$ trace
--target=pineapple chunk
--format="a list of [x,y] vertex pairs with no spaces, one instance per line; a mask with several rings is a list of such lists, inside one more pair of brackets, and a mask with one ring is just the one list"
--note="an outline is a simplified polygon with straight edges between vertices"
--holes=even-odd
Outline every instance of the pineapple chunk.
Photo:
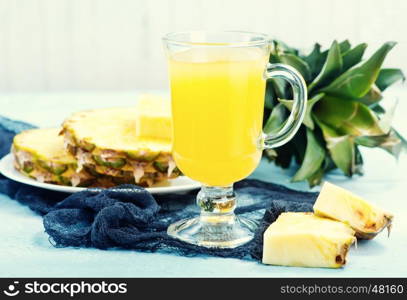
[[349,224],[356,232],[356,237],[363,239],[371,239],[374,237],[385,228],[390,229],[391,223],[393,218],[392,214],[385,212],[381,209],[369,203],[360,197],[340,187],[328,182],[325,182],[317,199],[313,208],[315,214],[323,217],[327,217]]
[[263,253],[262,263],[266,264],[303,267],[317,267],[338,268],[342,266],[346,263],[346,256],[351,245],[355,242],[354,232],[347,224],[316,216],[311,213],[299,213],[287,212],[280,215],[277,220],[268,227],[264,234]]
[[171,109],[169,100],[159,96],[153,95],[143,95],[138,100],[136,106],[136,134],[139,139],[156,140],[171,140],[172,134],[172,130]]

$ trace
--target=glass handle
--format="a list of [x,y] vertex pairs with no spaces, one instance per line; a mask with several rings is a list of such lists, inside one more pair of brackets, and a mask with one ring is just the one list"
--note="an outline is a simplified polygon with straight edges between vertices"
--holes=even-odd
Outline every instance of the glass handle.
[[281,64],[268,64],[266,69],[265,76],[267,79],[276,78],[284,79],[290,84],[293,91],[293,106],[290,115],[282,128],[276,133],[264,135],[264,148],[267,149],[275,148],[281,146],[289,141],[297,132],[304,118],[307,104],[307,88],[304,80],[297,70],[289,66]]

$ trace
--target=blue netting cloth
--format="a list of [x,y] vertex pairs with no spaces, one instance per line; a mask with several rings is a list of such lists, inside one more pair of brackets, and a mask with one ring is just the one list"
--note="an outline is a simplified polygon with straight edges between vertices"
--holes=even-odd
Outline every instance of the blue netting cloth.
[[[51,242],[57,247],[94,247],[102,249],[120,248],[151,252],[160,251],[190,256],[201,254],[247,259],[261,259],[263,242],[262,237],[264,231],[270,223],[274,222],[280,213],[286,211],[311,211],[317,194],[291,190],[282,186],[257,180],[244,180],[235,184],[235,189],[239,199],[239,203],[236,213],[255,219],[260,224],[255,237],[250,243],[233,249],[209,249],[192,245],[174,239],[165,234],[168,225],[178,220],[196,215],[199,211],[195,204],[196,191],[182,194],[174,194],[153,196],[143,188],[133,185],[124,185],[105,190],[90,189],[71,195],[37,188],[14,182],[0,175],[0,193],[3,193],[29,207],[37,213],[43,216],[44,229],[49,234]],[[0,117],[0,158],[8,153],[13,136],[22,130],[33,127],[28,124]]]

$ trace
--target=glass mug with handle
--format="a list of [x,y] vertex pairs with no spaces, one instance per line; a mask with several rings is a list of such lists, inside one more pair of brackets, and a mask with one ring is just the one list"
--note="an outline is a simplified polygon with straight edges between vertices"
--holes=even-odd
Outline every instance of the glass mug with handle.
[[[255,222],[235,215],[236,199],[233,190],[233,183],[243,179],[253,172],[261,160],[262,150],[278,147],[288,142],[297,131],[304,117],[307,100],[306,86],[303,79],[295,69],[281,64],[267,64],[270,53],[270,39],[264,34],[244,32],[180,32],[167,34],[163,39],[168,59],[173,121],[173,156],[177,166],[185,175],[202,183],[202,188],[197,197],[197,203],[201,209],[200,215],[194,218],[181,220],[169,226],[167,234],[186,242],[206,247],[233,248],[252,240],[256,226]],[[293,91],[293,106],[290,115],[282,128],[275,134],[267,135],[262,132],[266,79],[279,78],[288,81]]]

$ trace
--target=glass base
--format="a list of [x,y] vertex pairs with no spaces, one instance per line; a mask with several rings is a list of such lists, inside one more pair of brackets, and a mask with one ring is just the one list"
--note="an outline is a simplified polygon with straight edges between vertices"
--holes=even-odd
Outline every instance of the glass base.
[[[256,223],[245,218],[238,217],[233,214],[229,216],[201,216],[194,218],[181,220],[169,226],[167,232],[170,236],[195,245],[211,248],[234,248],[250,241],[254,237],[254,233],[257,227]],[[219,218],[223,218],[220,222]]]

